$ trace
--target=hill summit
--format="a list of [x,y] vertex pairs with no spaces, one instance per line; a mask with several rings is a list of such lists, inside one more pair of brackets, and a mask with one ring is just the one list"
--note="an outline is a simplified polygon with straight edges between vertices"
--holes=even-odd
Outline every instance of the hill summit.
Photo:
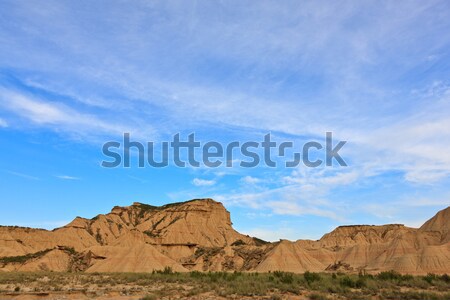
[[136,202],[126,207],[115,206],[108,214],[101,214],[91,219],[77,217],[67,225],[51,231],[40,229],[6,226],[0,227],[0,271],[40,271],[109,272],[148,272],[169,267],[176,271],[249,271],[264,272],[280,270],[299,273],[310,271],[376,272],[390,270],[411,274],[450,273],[450,248],[449,233],[450,208],[444,209],[418,229],[396,224],[377,226],[362,225],[340,226],[317,241],[301,240],[293,242],[284,240],[279,242],[271,243],[242,234],[233,229],[229,213],[222,204],[211,199],[195,199],[189,201],[156,206]]

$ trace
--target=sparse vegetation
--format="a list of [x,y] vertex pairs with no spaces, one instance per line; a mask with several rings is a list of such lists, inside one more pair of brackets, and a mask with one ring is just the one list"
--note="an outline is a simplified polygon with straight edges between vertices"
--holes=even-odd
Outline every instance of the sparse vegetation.
[[28,254],[20,256],[16,256],[2,257],[0,259],[0,263],[24,263],[30,260],[42,257],[43,256],[47,253],[53,249],[47,249],[33,253]]
[[154,211],[158,209],[158,207],[146,204],[140,203],[139,206],[140,210],[139,214],[139,218],[143,218],[146,213],[150,211]]
[[360,274],[318,273],[308,272],[304,274],[297,274],[279,271],[268,273],[212,272],[202,272],[178,273],[169,268],[149,273],[59,273],[55,272],[29,273],[14,272],[10,273],[0,273],[0,294],[14,292],[19,293],[32,287],[36,291],[41,293],[62,292],[73,292],[76,285],[76,292],[87,293],[91,290],[100,290],[105,293],[116,291],[130,295],[138,295],[142,300],[155,299],[167,299],[175,297],[191,297],[204,294],[235,298],[249,297],[271,299],[284,299],[290,295],[302,295],[310,299],[450,299],[450,285],[447,275],[407,276],[391,272],[385,272],[375,275]]
[[70,255],[72,256],[78,254],[76,250],[72,247],[60,246],[59,249],[64,251]]
[[325,294],[319,293],[312,293],[309,295],[309,299],[314,300],[323,300],[328,299]]
[[157,237],[160,235],[157,233],[153,233],[152,231],[146,230],[144,231],[143,232],[143,233],[150,237]]
[[155,270],[154,269],[153,274],[166,274],[166,275],[170,274],[174,274],[174,272],[171,267],[166,266],[163,270]]
[[96,233],[95,236],[96,241],[101,245],[103,245],[103,241],[102,236],[100,233],[100,229],[98,228]]
[[240,239],[237,240],[230,245],[232,246],[238,246],[245,245],[245,242]]
[[252,238],[255,243],[258,246],[260,246],[265,245],[270,243],[266,241],[258,238],[256,237],[254,237]]
[[320,281],[321,279],[321,278],[320,274],[307,271],[303,274],[303,276],[307,283],[310,284],[316,281]]

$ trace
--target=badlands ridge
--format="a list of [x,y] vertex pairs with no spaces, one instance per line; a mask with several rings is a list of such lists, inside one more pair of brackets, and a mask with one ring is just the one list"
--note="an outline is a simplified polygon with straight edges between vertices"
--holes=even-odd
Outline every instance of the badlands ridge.
[[374,272],[393,270],[403,273],[417,274],[436,273],[450,273],[450,207],[439,212],[418,229],[396,224],[377,226],[364,225],[340,226],[317,241],[301,240],[293,242],[285,240],[270,243],[241,234],[233,229],[229,213],[222,204],[211,199],[196,199],[190,201],[165,205],[160,207],[139,203],[126,207],[114,207],[110,213],[89,219],[77,217],[70,224],[52,231],[20,227],[0,226],[0,271],[41,271],[104,272],[149,272],[170,267],[177,272],[198,271],[242,271],[265,272],[279,270],[300,273],[307,271]]

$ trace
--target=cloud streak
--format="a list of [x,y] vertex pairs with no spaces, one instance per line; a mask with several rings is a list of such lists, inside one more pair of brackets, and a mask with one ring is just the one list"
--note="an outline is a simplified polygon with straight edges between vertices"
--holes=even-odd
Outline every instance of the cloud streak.
[[212,186],[216,184],[216,181],[214,180],[207,180],[198,178],[194,178],[192,182],[192,184],[199,187],[202,186]]
[[3,119],[0,118],[0,127],[6,128],[7,126],[8,128],[8,123]]
[[[50,101],[15,91],[0,87],[0,107],[1,107],[13,113],[23,119],[27,120],[33,124],[59,131],[86,136],[113,136],[118,137],[122,136],[124,132],[134,132],[135,136],[140,137],[144,137],[144,132],[136,127],[133,127],[129,124],[119,124],[115,122],[106,121],[102,118],[90,113],[81,112],[68,106],[63,103],[59,102]],[[151,137],[153,133],[147,126],[145,131],[150,135],[147,136]]]
[[58,175],[54,177],[64,180],[81,180],[79,179],[81,178],[72,176],[64,175]]
[[29,180],[39,180],[40,178],[38,177],[23,173],[12,171],[5,171],[8,173],[12,175],[16,176]]

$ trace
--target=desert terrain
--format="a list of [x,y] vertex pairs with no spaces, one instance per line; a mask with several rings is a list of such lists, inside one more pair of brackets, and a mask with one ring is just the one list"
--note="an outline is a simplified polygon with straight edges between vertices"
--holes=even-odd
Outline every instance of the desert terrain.
[[30,271],[81,272],[153,272],[169,267],[176,272],[200,271],[205,272],[269,272],[280,271],[296,273],[315,272],[376,273],[393,270],[402,274],[423,275],[430,273],[441,274],[450,272],[450,208],[442,210],[419,228],[412,228],[399,224],[392,224],[380,226],[364,225],[340,226],[317,241],[307,240],[268,242],[242,234],[233,229],[229,213],[222,204],[211,199],[197,199],[179,203],[170,204],[159,207],[138,203],[125,207],[114,207],[108,214],[101,214],[91,219],[77,217],[67,225],[50,231],[41,229],[5,226],[0,228],[0,272]]
[[111,212],[88,219],[77,217],[67,225],[50,231],[41,229],[5,226],[0,227],[0,299],[153,299],[166,298],[219,299],[223,298],[294,299],[360,298],[365,299],[448,299],[450,286],[447,274],[450,270],[450,208],[442,210],[418,228],[411,228],[400,224],[340,226],[317,241],[307,240],[269,242],[242,234],[233,229],[229,213],[222,204],[211,199],[195,199],[189,201],[165,205],[160,207],[139,203],[126,207],[114,207]]
[[367,274],[323,273],[306,272],[302,274],[297,274],[279,271],[266,273],[218,272],[202,272],[178,273],[166,268],[165,270],[148,273],[71,273],[49,272],[17,272],[0,274],[0,299],[26,299],[30,300],[41,299],[137,299],[142,300],[165,299],[324,299],[449,299],[450,280],[448,275],[441,275],[429,274],[425,276],[402,275],[392,271],[380,273],[376,275]]

